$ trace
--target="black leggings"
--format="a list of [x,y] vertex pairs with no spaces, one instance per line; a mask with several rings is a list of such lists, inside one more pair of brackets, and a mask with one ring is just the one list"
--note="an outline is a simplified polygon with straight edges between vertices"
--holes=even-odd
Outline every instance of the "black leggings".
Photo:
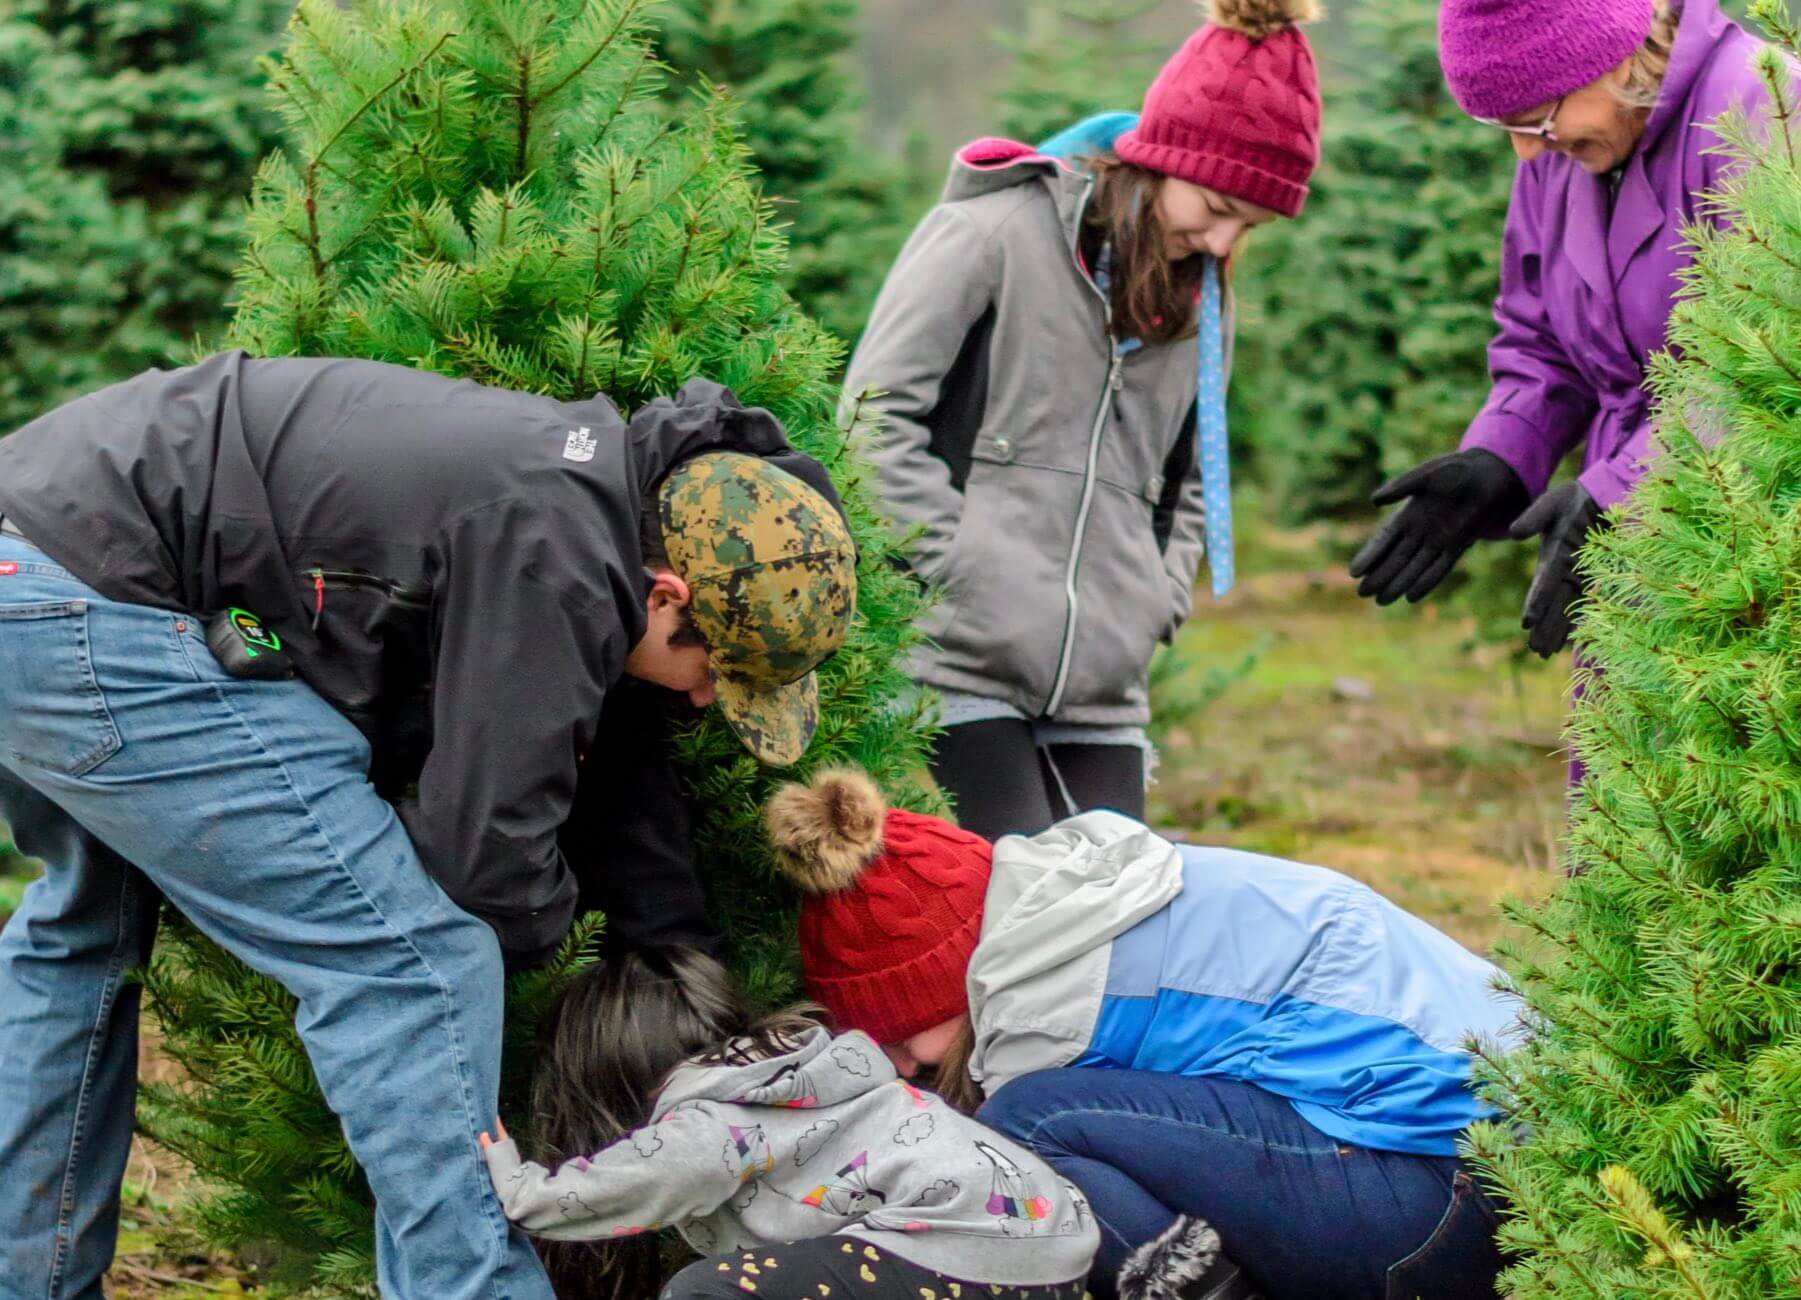
[[1034,745],[1032,724],[1019,719],[995,719],[950,726],[938,739],[929,765],[938,784],[953,800],[959,825],[992,841],[1006,834],[1034,834],[1077,812],[1106,808],[1142,820],[1145,812],[1145,771],[1143,750],[1133,745],[1062,744],[1043,748]]
[[945,1298],[960,1294],[1003,1300],[1084,1300],[1085,1282],[1080,1280],[1056,1285],[995,1287],[988,1283],[950,1277],[919,1267],[870,1245],[841,1236],[830,1236],[709,1257],[685,1268],[664,1289],[661,1300],[816,1300],[822,1294],[854,1300],[920,1300],[922,1294]]

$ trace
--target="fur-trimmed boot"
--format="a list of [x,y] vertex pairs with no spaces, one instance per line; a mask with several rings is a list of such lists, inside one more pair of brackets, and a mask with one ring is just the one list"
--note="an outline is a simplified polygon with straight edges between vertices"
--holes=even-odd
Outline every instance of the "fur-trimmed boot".
[[1122,1267],[1118,1280],[1119,1300],[1259,1300],[1257,1293],[1236,1265],[1223,1255],[1219,1236],[1205,1220],[1183,1215],[1158,1237],[1138,1249]]

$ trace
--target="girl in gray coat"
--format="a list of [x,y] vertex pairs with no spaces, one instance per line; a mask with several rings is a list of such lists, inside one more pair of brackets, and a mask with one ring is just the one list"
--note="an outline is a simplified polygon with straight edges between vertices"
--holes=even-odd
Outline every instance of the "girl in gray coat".
[[1318,156],[1319,98],[1312,54],[1295,24],[1314,16],[1314,0],[1212,0],[1212,18],[1168,64],[1148,94],[1142,117],[1119,113],[1091,120],[1037,149],[1003,140],[980,140],[957,155],[942,201],[920,224],[888,277],[847,375],[847,395],[874,408],[881,432],[871,449],[886,507],[914,535],[913,570],[941,595],[923,627],[932,643],[913,663],[916,679],[940,692],[945,726],[932,766],[967,827],[986,837],[1039,831],[1061,816],[1100,806],[1143,814],[1149,658],[1189,615],[1196,572],[1206,550],[1217,595],[1232,584],[1224,396],[1230,326],[1223,266],[1248,227],[1300,212]]
[[663,949],[609,958],[580,975],[552,1009],[533,1091],[540,1141],[563,1162],[554,1170],[524,1159],[501,1126],[497,1142],[482,1136],[494,1185],[510,1220],[549,1242],[637,1241],[640,1246],[546,1250],[557,1293],[566,1300],[656,1295],[655,1229],[673,1228],[706,1258],[684,1270],[662,1292],[663,1300],[756,1296],[764,1300],[907,1300],[977,1294],[1009,1300],[1080,1300],[1099,1237],[1084,1198],[1036,1156],[899,1078],[883,1050],[862,1032],[835,1036],[804,1013],[753,1019],[723,967],[696,951]]

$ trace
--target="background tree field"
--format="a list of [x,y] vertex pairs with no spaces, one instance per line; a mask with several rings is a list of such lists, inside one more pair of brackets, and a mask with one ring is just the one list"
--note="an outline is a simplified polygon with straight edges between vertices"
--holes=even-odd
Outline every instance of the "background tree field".
[[282,0],[14,0],[0,11],[0,431],[9,431],[62,400],[151,366],[187,358],[198,335],[216,338],[228,318],[225,301],[241,246],[244,207],[257,162],[274,143],[277,121],[268,106],[255,60],[274,48],[291,7]]
[[[1738,133],[1755,164],[1730,197],[1748,233],[1704,239],[1695,297],[1678,316],[1684,356],[1657,371],[1671,455],[1634,512],[1589,553],[1597,594],[1580,636],[1597,666],[1574,730],[1591,774],[1567,822],[1559,739],[1568,662],[1520,665],[1516,621],[1529,547],[1478,547],[1459,586],[1400,617],[1378,615],[1353,596],[1341,566],[1371,524],[1366,495],[1385,476],[1454,445],[1486,391],[1485,357],[1511,156],[1505,140],[1463,119],[1442,90],[1428,0],[1351,0],[1313,34],[1326,84],[1326,159],[1304,219],[1258,231],[1235,267],[1240,318],[1231,423],[1243,525],[1240,590],[1198,613],[1158,672],[1163,763],[1152,816],[1176,833],[1319,861],[1363,878],[1479,949],[1498,944],[1532,1008],[1538,1043],[1489,1079],[1532,1129],[1481,1134],[1479,1151],[1513,1204],[1514,1295],[1750,1297],[1801,1291],[1801,1216],[1791,1155],[1801,1144],[1801,913],[1796,912],[1801,688],[1791,671],[1801,377],[1781,359],[1801,353],[1801,179],[1789,149]],[[314,0],[283,39],[292,6],[272,0],[14,0],[0,24],[0,430],[70,395],[223,339],[269,355],[311,351],[378,357],[546,392],[610,391],[628,406],[704,371],[774,409],[839,478],[863,542],[863,598],[854,646],[831,667],[818,761],[852,757],[915,802],[919,719],[887,711],[917,595],[890,567],[861,469],[831,417],[840,350],[961,140],[998,132],[1036,140],[1097,109],[1129,109],[1198,16],[1185,0],[546,0],[438,0],[412,10]],[[118,1281],[214,1268],[158,1254],[174,1213],[238,1252],[208,1283],[307,1278],[349,1295],[368,1280],[367,1195],[300,1054],[285,996],[177,927],[150,978],[167,1034],[143,1114],[148,1129],[201,1173],[178,1194],[144,1192],[167,1150],[138,1155],[131,1213],[156,1230],[130,1233]],[[754,816],[770,780],[718,725],[705,725],[683,741],[743,976],[766,1001],[794,990],[786,900],[769,886]],[[573,944],[562,965],[513,988],[510,1096],[536,1010],[583,951]],[[35,871],[0,839],[0,918]],[[270,101],[254,60],[283,47]],[[1769,0],[1757,15],[1779,34],[1792,20]],[[1554,888],[1564,855],[1585,874]]]

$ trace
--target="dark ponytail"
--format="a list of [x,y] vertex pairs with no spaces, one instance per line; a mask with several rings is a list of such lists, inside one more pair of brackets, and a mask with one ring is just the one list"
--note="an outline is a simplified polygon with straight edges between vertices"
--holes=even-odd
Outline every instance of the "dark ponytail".
[[[696,950],[669,948],[611,954],[577,975],[549,1009],[541,1034],[530,1102],[535,1158],[548,1166],[596,1153],[649,1121],[658,1094],[674,1068],[688,1061],[740,1064],[786,1053],[818,1022],[800,1010],[757,1019],[724,966]],[[654,1234],[601,1243],[537,1242],[559,1300],[643,1300],[658,1293],[663,1271]]]

